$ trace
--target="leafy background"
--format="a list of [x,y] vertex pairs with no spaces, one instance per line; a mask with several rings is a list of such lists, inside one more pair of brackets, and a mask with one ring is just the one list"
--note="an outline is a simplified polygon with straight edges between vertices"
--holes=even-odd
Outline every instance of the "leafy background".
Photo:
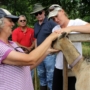
[[26,16],[28,20],[28,25],[32,27],[33,27],[34,24],[36,20],[34,16],[35,15],[30,15],[30,13],[32,10],[33,4],[37,3],[38,2],[42,3],[43,5],[44,6],[48,8],[51,4],[60,4],[67,13],[69,17],[70,18],[74,19],[76,18],[80,18],[84,20],[89,22],[90,20],[90,6],[89,6],[90,4],[90,0],[43,0],[45,1],[41,0],[0,0],[0,7],[6,8],[7,9],[11,12],[16,15],[20,15],[22,14],[26,15]]
[[[68,17],[72,19],[79,18],[88,22],[90,22],[90,0],[43,0],[45,1],[41,0],[0,0],[0,7],[3,8],[8,9],[9,11],[15,15],[19,15],[18,16],[22,14],[26,15],[28,22],[28,26],[32,27],[33,29],[34,24],[36,21],[35,17],[34,15],[30,15],[30,13],[32,10],[34,4],[40,2],[38,3],[42,3],[43,6],[47,7],[47,15],[48,13],[48,7],[52,4],[60,4],[64,10],[65,10],[68,15]],[[83,43],[83,46],[85,46],[83,49],[84,55],[88,56],[90,51],[89,49],[90,45],[90,43]],[[14,26],[17,27],[17,24]]]
[[[33,27],[35,22],[36,22],[35,16],[34,15],[30,15],[30,13],[32,10],[34,4],[40,2],[38,3],[42,3],[42,5],[48,8],[51,4],[60,4],[64,10],[65,10],[68,15],[68,17],[72,19],[79,18],[88,22],[90,22],[90,0],[0,0],[0,7],[3,8],[7,9],[8,10],[15,15],[19,15],[18,16],[23,14],[24,15],[27,17],[28,22],[28,26]],[[87,42],[83,43],[83,56],[90,58],[90,43],[85,43]],[[39,90],[39,80],[36,79],[38,79],[36,74],[34,80],[35,90]],[[47,9],[47,13],[48,15],[48,11]],[[17,25],[16,23],[16,25],[15,28]],[[35,71],[36,73],[36,70]]]

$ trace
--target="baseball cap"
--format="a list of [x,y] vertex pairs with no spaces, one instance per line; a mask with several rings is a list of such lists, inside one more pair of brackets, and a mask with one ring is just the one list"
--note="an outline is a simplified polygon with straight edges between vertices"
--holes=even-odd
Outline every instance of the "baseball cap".
[[3,18],[4,17],[12,19],[13,22],[16,22],[17,21],[19,17],[11,14],[8,10],[1,8],[0,9],[0,18]]
[[49,13],[48,18],[49,18],[53,17],[57,15],[59,10],[62,10],[62,7],[61,6],[57,4],[54,4],[50,6],[49,9]]

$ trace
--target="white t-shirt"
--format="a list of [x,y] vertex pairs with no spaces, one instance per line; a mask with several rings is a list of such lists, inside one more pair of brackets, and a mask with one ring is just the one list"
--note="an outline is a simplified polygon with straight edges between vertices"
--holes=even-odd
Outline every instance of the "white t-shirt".
[[[55,67],[58,69],[63,69],[63,53],[61,51],[57,54],[56,59]],[[80,19],[76,19],[74,20],[70,20],[67,26],[67,27],[69,26],[73,26],[84,25],[88,23],[84,21],[83,21]],[[81,54],[82,56],[82,47],[81,42],[76,42],[74,43],[73,43],[76,48]],[[60,25],[55,26],[52,30],[53,33],[56,29],[57,30],[61,28]],[[71,34],[80,33],[78,32],[71,32]]]

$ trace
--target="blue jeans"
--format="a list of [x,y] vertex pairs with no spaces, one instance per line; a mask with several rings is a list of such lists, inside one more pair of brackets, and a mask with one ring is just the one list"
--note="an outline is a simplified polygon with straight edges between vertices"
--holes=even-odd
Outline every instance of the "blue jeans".
[[40,86],[48,86],[49,89],[52,90],[53,74],[55,65],[55,63],[56,55],[55,54],[51,55],[48,55],[44,60],[37,68],[37,70],[40,82]]

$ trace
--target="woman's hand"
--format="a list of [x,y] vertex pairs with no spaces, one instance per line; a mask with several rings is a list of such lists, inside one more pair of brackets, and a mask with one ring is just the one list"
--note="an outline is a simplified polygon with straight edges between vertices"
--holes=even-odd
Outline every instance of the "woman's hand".
[[64,32],[70,33],[73,29],[72,28],[72,27],[68,27],[60,29],[53,31],[56,33],[60,34]]
[[47,37],[51,39],[51,41],[53,41],[60,36],[60,33],[54,32],[52,33]]
[[59,52],[61,50],[52,49],[54,48],[50,48],[47,50],[47,54],[53,54]]

